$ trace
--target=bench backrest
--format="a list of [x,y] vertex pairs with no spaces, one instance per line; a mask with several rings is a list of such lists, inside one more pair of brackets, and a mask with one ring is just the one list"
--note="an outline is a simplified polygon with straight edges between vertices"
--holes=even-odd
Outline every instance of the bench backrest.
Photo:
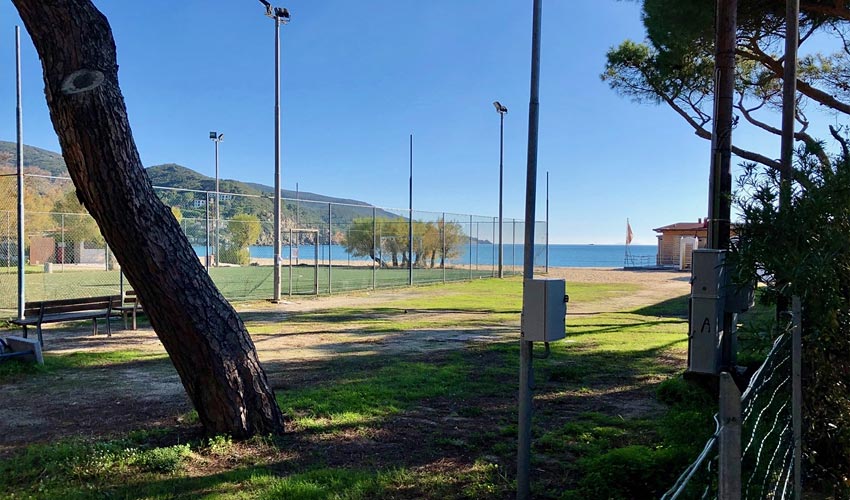
[[140,302],[138,298],[134,289],[129,289],[124,291],[123,305],[128,306],[134,305]]
[[35,317],[40,316],[43,311],[43,315],[93,310],[110,309],[120,307],[121,303],[121,295],[115,295],[113,296],[85,297],[81,298],[44,301],[27,302],[25,305],[25,316],[30,317]]

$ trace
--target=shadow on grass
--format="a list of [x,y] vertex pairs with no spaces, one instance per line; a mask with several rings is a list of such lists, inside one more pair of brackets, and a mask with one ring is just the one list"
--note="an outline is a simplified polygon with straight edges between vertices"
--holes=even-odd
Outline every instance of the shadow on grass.
[[689,295],[683,295],[662,302],[634,310],[633,313],[644,316],[664,317],[677,318],[688,318],[688,305]]

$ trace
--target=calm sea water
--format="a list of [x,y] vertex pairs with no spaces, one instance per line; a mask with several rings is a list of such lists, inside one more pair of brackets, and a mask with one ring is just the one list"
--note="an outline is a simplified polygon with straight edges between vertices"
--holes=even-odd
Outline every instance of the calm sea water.
[[[549,249],[549,266],[554,267],[624,267],[625,245],[560,245],[550,244]],[[477,245],[464,246],[456,258],[450,259],[450,263],[458,265],[471,264],[481,266],[492,266],[496,261],[497,245],[481,243]],[[657,251],[657,247],[653,245],[630,245],[630,253],[638,263],[654,264]],[[504,254],[503,263],[507,266],[522,266],[523,258],[523,245],[504,245],[503,250]],[[349,255],[341,245],[331,245],[330,256],[333,261],[368,261],[369,257],[354,257]],[[273,258],[273,246],[251,246],[249,250],[252,258]],[[313,262],[315,251],[313,245],[302,245],[297,250],[300,262]],[[545,262],[545,245],[535,245],[535,265],[543,266]],[[319,245],[319,262],[326,262],[328,258],[328,245]],[[288,263],[290,252],[289,246],[284,246],[281,253],[283,260]],[[205,256],[205,246],[195,244],[195,250],[199,256]],[[386,260],[390,259],[391,255],[384,255]]]

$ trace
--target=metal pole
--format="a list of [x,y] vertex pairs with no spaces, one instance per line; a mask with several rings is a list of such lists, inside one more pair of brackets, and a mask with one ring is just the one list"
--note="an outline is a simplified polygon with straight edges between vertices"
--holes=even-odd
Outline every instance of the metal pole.
[[205,263],[208,274],[211,265],[210,248],[210,220],[209,207],[210,201],[209,192],[205,192],[205,224],[206,246]]
[[[533,24],[530,91],[526,190],[524,263],[523,273],[524,281],[533,279],[533,271],[536,193],[539,114],[540,41],[541,37],[542,0],[533,0]],[[517,499],[522,500],[530,499],[530,472],[532,405],[533,361],[533,342],[525,340],[521,332],[520,345],[520,363],[519,388],[517,479]],[[525,286],[523,293],[525,302]]]
[[802,463],[801,437],[802,427],[802,387],[801,380],[802,358],[802,306],[799,296],[792,296],[793,321],[792,340],[792,423],[794,444],[793,461],[794,498],[798,500],[802,499],[802,485],[801,481]]
[[292,282],[293,274],[293,260],[292,256],[293,252],[293,231],[290,227],[289,232],[289,245],[290,249],[289,254],[289,295],[292,296],[293,292],[293,286]]
[[413,134],[410,134],[410,168],[409,191],[409,232],[408,259],[409,275],[408,277],[409,285],[413,285],[413,222],[412,218],[413,214]]
[[[785,211],[791,202],[791,185],[793,170],[793,154],[796,108],[796,82],[799,29],[799,0],[786,0],[786,28],[783,83],[783,98],[780,167],[780,182],[779,211]],[[788,297],[782,293],[777,299],[777,316],[788,309]]]
[[62,254],[61,265],[61,270],[64,271],[64,265],[66,257],[66,253],[65,232],[65,214],[62,214],[61,217],[61,229],[60,227],[61,233]]
[[[300,183],[296,182],[296,205],[295,224],[296,228],[300,228],[299,221],[299,184]],[[297,266],[299,262],[299,254],[300,253],[296,252],[295,259]],[[298,237],[298,235],[295,236]]]
[[515,272],[515,266],[516,234],[516,219],[512,219],[512,271]]
[[377,254],[377,242],[376,244],[377,232],[376,209],[377,208],[373,207],[373,239],[372,246],[373,250],[372,263],[372,289],[375,290],[376,288],[376,260],[375,258]]
[[279,302],[281,293],[281,175],[281,159],[280,86],[280,29],[281,19],[276,13],[274,17],[275,40],[275,138],[274,209],[274,278],[273,301]]
[[[494,272],[494,275],[501,277],[501,273],[496,274],[496,266],[495,251],[497,246],[494,242],[491,245],[491,262],[492,268]],[[493,237],[495,240],[496,226],[498,219],[497,217],[493,217]],[[501,243],[498,246],[500,257],[501,255]]]
[[218,151],[219,143],[218,139],[214,139],[215,147],[215,156],[216,196],[215,233],[215,264],[217,268],[220,264],[220,226],[221,222],[220,215],[220,199],[219,176],[219,153]]
[[546,211],[545,228],[545,273],[549,273],[549,173],[547,170],[546,175],[546,202],[545,207]]
[[469,247],[468,255],[469,267],[469,279],[472,280],[472,265],[473,261],[472,256],[472,249],[473,241],[472,237],[473,217],[474,216],[470,215],[469,229],[468,233]]
[[314,240],[314,287],[315,295],[319,296],[319,282],[318,278],[319,268],[319,243],[318,239],[319,237],[319,233],[318,228],[315,233]]
[[23,130],[22,107],[22,86],[20,44],[20,26],[15,26],[17,99],[16,109],[17,131],[17,156],[18,228],[18,319],[24,319],[25,303],[25,245],[24,194]]
[[328,202],[328,224],[329,228],[328,232],[329,236],[328,245],[328,281],[329,279],[328,288],[328,294],[332,294],[332,286],[331,282],[332,276],[332,258],[331,254],[332,250],[332,204]]
[[502,228],[503,224],[503,164],[504,142],[504,113],[500,113],[500,165],[499,188],[499,212],[498,216],[499,226],[499,239],[498,262],[498,277],[503,279],[503,232]]
[[785,48],[783,83],[783,99],[782,120],[780,186],[780,207],[787,207],[790,202],[790,185],[792,170],[796,104],[796,89],[797,55],[799,31],[799,0],[786,0],[786,25]]
[[443,283],[446,284],[446,251],[446,225],[445,212],[442,215],[442,249],[441,262]]

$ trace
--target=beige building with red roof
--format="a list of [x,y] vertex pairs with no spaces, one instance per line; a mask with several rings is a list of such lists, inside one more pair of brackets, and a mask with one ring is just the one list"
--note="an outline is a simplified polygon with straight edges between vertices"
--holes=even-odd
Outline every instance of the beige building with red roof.
[[684,270],[690,269],[693,249],[703,248],[707,241],[707,221],[700,219],[696,222],[681,222],[653,229],[658,235],[658,248],[656,265],[661,266],[669,266]]

